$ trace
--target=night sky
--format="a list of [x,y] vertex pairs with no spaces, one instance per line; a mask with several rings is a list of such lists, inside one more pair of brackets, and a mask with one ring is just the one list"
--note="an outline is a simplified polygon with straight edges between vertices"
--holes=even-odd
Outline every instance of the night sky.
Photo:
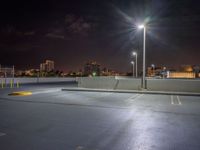
[[147,25],[147,40],[146,55],[147,65],[154,64],[157,66],[166,66],[172,68],[176,68],[182,65],[192,64],[191,65],[200,64],[200,0],[70,0],[52,0],[46,1],[41,0],[11,1],[7,0],[6,2],[1,2],[0,9],[0,64],[5,65],[15,65],[17,69],[38,68],[40,63],[47,59],[51,59],[55,61],[56,68],[61,70],[68,71],[72,70],[76,71],[82,68],[84,63],[91,60],[95,60],[103,66],[119,71],[129,71],[131,67],[130,61],[132,60],[131,53],[133,49],[137,50],[140,68],[142,64],[142,42],[143,34],[142,30],[139,30],[135,27],[140,23],[145,22]]

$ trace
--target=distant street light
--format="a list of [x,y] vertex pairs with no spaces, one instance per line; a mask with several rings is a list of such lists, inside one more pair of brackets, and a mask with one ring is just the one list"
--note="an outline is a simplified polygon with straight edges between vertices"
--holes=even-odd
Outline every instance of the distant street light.
[[152,73],[154,77],[155,75],[155,65],[153,64],[151,64],[152,70],[153,68],[153,73]]
[[145,89],[146,88],[145,85],[145,73],[146,75],[145,69],[146,71],[145,66],[145,47],[146,33],[146,28],[144,24],[138,26],[139,29],[143,29],[144,32],[143,37],[143,70],[142,83],[142,88]]
[[134,78],[134,63],[135,65],[134,61],[131,61],[132,67],[132,72]]
[[135,56],[136,58],[136,79],[138,75],[137,64],[138,66],[137,62],[137,53],[135,52],[133,52],[133,56]]

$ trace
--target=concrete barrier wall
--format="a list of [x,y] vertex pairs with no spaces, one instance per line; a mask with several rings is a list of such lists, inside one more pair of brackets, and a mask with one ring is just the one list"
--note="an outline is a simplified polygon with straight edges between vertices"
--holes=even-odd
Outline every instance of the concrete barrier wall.
[[147,82],[147,89],[153,91],[169,91],[186,92],[195,92],[199,93],[200,91],[200,80],[196,79],[197,80],[193,79],[148,79]]
[[82,77],[78,78],[78,87],[92,88],[96,89],[94,88],[98,89],[100,88],[103,89],[111,89],[115,88],[115,87],[117,84],[117,80],[115,80],[115,77]]
[[[76,81],[76,78],[59,77],[54,77],[50,78],[52,77],[46,78],[28,78],[24,77],[26,78],[14,78],[14,82],[16,83],[19,82],[20,84],[35,83],[46,83],[61,82],[65,82]],[[7,82],[5,83],[10,84],[11,80],[13,80],[13,78],[0,78],[1,82],[3,81],[4,83]]]
[[116,87],[114,88],[116,89],[120,89],[133,90],[137,90],[141,89],[141,79],[135,78],[129,77],[131,78],[123,77],[115,77],[115,79],[116,79],[118,83]]
[[136,90],[140,89],[141,85],[141,80],[139,79],[130,78],[118,77],[80,77],[82,78],[78,78],[78,87],[100,89],[123,89],[132,90]]
[[[81,77],[83,78],[78,78],[78,87],[88,88],[101,89],[114,89],[133,90],[137,90],[141,89],[141,79],[137,78],[117,77]],[[185,92],[195,92],[199,93],[200,91],[200,80],[196,79],[147,79],[146,84],[147,82],[147,90],[154,91],[166,91]]]
[[[34,83],[44,83],[63,82],[67,82],[78,81],[78,87],[90,88],[97,89],[113,89],[134,90],[139,90],[141,86],[141,79],[132,78],[124,77],[91,77],[71,78],[63,78],[56,77],[52,78],[16,78],[14,79],[15,83],[18,82],[21,84]],[[199,93],[200,91],[200,80],[198,79],[147,79],[147,89],[151,91],[170,91],[191,92],[195,92]],[[8,78],[7,77],[6,82],[8,85],[12,79],[13,78]],[[5,78],[0,78],[0,82],[4,82],[5,83]]]

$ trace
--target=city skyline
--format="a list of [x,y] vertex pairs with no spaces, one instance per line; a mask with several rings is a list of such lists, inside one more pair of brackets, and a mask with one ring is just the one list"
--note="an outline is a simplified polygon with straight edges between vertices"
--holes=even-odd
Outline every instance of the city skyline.
[[200,21],[200,12],[198,8],[199,2],[193,0],[189,1],[185,0],[174,2],[154,0],[147,1],[143,0],[129,0],[125,1],[115,0],[104,0],[100,2],[95,0],[77,1],[62,1],[58,2],[54,1],[41,2],[37,0],[33,2],[20,1],[11,3],[3,2],[0,16],[2,19],[0,26],[0,64],[10,65],[14,65],[18,68],[23,69],[28,68],[36,68],[43,60],[47,59],[54,60],[59,70],[67,71],[80,69],[83,63],[91,60],[95,60],[103,66],[119,71],[126,72],[130,70],[130,62],[134,58],[130,55],[134,49],[138,54],[138,69],[141,70],[142,66],[142,32],[135,29],[136,25],[141,22],[147,22],[147,52],[146,56],[147,66],[151,64],[160,65],[164,65],[171,68],[177,68],[182,65],[199,65],[200,47],[198,42],[200,38],[198,32],[200,28],[198,24]]

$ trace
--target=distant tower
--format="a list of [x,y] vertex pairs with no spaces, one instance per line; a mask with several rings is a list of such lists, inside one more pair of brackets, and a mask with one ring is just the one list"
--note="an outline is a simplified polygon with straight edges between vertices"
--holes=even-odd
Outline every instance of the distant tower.
[[46,64],[45,63],[41,63],[40,66],[40,71],[46,71]]
[[46,63],[46,68],[47,72],[53,71],[54,69],[54,61],[48,60],[46,60],[45,65]]
[[49,72],[54,70],[55,69],[54,62],[55,61],[50,60],[46,60],[45,63],[41,63],[40,66],[40,71]]
[[99,76],[100,74],[100,65],[95,62],[96,61],[93,61],[86,63],[84,67],[84,75],[87,76]]

